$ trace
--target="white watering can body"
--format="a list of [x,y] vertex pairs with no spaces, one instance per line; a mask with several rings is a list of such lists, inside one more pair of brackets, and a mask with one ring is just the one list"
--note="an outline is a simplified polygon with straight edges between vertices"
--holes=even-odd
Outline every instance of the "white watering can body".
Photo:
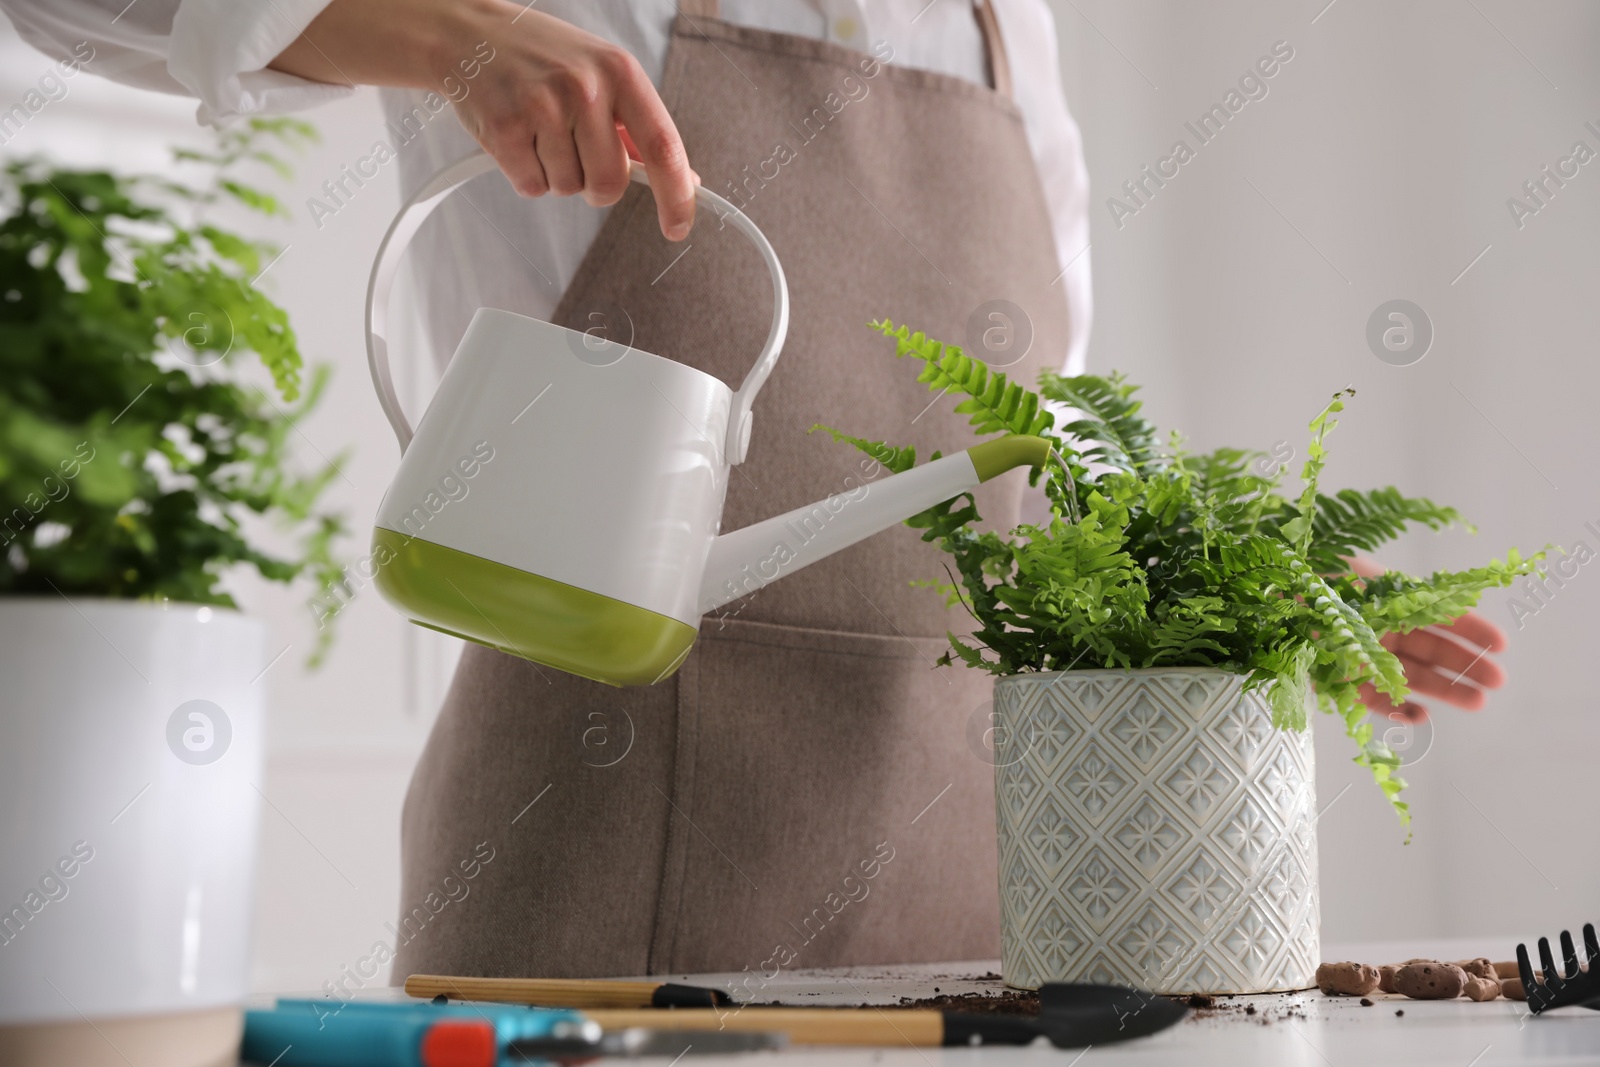
[[752,402],[778,358],[788,326],[788,294],[781,267],[765,238],[743,213],[703,188],[696,196],[754,242],[773,274],[774,314],[767,342],[738,391],[692,367],[604,338],[494,308],[476,311],[414,435],[394,395],[385,339],[388,296],[400,255],[424,218],[453,188],[494,167],[482,154],[443,170],[401,210],[378,252],[368,298],[369,354],[375,385],[403,449],[402,463],[376,517],[371,565],[375,584],[388,601],[415,622],[585,677],[615,685],[648,684],[669,676],[690,652],[703,614],[1018,465],[1043,463],[1049,446],[1039,438],[1009,436],[900,473],[863,481],[842,494],[724,535],[719,524],[732,464],[742,461],[749,442]]

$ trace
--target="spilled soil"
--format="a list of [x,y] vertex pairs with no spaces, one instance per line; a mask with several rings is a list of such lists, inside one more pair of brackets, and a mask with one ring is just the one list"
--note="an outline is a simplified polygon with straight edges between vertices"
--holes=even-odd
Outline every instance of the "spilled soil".
[[[1190,1008],[1190,1015],[1186,1022],[1229,1019],[1264,1026],[1307,1018],[1302,992],[1268,995],[1240,996],[1197,994],[1178,996],[1170,998]],[[1038,991],[1018,990],[999,986],[993,990],[958,993],[943,993],[935,986],[934,995],[920,998],[901,997],[896,1008],[968,1012],[1000,1015],[1035,1016],[1041,1011]],[[979,975],[950,976],[953,982],[1002,982],[1001,975],[990,972]]]
[[1019,1015],[1038,1015],[1040,1008],[1039,994],[1035,991],[1017,990],[1005,990],[994,993],[941,994],[924,998],[901,997],[899,1007],[903,1008]]
[[1272,1023],[1307,1019],[1300,993],[1242,996],[1196,994],[1188,996],[1176,996],[1172,998],[1192,1009],[1188,1021],[1212,1019],[1232,1019],[1271,1027]]

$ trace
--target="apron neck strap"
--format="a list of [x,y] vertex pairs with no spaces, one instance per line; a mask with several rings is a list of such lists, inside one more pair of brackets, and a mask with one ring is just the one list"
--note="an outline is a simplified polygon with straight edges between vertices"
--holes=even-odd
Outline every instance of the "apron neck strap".
[[[996,92],[1008,99],[1013,97],[1011,72],[991,0],[974,0],[975,15],[983,38],[993,86]],[[677,0],[677,11],[690,19],[706,18],[713,19],[721,17],[719,0]]]
[[1011,70],[991,0],[975,0],[975,13],[984,40],[994,91],[1007,99],[1013,99]]

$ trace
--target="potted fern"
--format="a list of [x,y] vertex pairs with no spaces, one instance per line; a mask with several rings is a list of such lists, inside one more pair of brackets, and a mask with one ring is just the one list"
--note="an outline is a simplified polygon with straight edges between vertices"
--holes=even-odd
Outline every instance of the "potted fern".
[[296,422],[316,404],[327,378],[321,370],[302,383],[302,360],[285,312],[253,284],[277,250],[206,222],[209,207],[227,199],[270,214],[284,213],[271,196],[238,180],[237,164],[260,162],[282,169],[266,140],[304,140],[310,128],[288,120],[259,120],[224,132],[214,151],[180,153],[202,180],[137,179],[16,159],[0,169],[0,678],[0,811],[0,973],[0,1062],[7,1064],[123,1064],[122,1050],[172,1066],[234,1061],[246,993],[264,730],[263,674],[271,655],[262,623],[239,612],[222,581],[240,563],[274,582],[338,577],[329,549],[342,521],[317,503],[336,468],[299,472],[288,456]]
[[[1319,492],[1327,437],[1352,390],[1341,391],[1312,421],[1300,492],[1280,493],[1281,470],[1247,449],[1189,453],[1176,434],[1164,441],[1141,415],[1135,387],[1119,377],[1042,375],[1036,392],[1008,380],[960,350],[888,322],[877,323],[901,356],[921,361],[920,382],[964,396],[958,407],[979,434],[1033,434],[1052,442],[1055,462],[1032,476],[1051,502],[1048,523],[985,531],[970,494],[944,503],[908,521],[951,556],[946,580],[926,582],[973,617],[970,635],[951,634],[944,660],[995,674],[995,753],[1004,975],[1008,984],[1032,989],[1047,981],[1117,981],[1162,992],[1251,993],[1310,986],[1320,957],[1313,761],[1307,707],[1340,715],[1361,763],[1408,826],[1399,757],[1375,736],[1357,692],[1365,682],[1397,702],[1408,692],[1400,663],[1379,638],[1460,617],[1489,587],[1504,586],[1536,565],[1517,553],[1468,571],[1358,578],[1350,561],[1418,524],[1435,530],[1463,524],[1456,511],[1394,490]],[[820,427],[898,471],[914,465],[914,451]],[[1060,428],[1046,400],[1075,412]]]

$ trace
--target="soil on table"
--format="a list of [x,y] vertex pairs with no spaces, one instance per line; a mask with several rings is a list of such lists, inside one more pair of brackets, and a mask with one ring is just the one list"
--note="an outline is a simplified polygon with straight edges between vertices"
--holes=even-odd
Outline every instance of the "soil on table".
[[[932,1010],[1027,1016],[1037,1014],[1041,1011],[1038,991],[1012,989],[1002,986],[992,990],[957,993],[942,993],[936,985],[933,996],[918,998],[902,996],[897,1004],[890,1005],[862,1003],[859,1007]],[[1003,982],[1001,974],[991,971],[982,974],[950,975],[934,975],[935,980],[946,979],[953,983]],[[884,977],[901,977],[895,974]]]
[[1191,1011],[1188,1021],[1231,1018],[1267,1026],[1275,1022],[1307,1019],[1303,1004],[1298,993],[1245,996],[1196,994],[1185,996],[1173,996],[1172,999],[1189,1007]]
[[1035,991],[1021,990],[1005,990],[994,993],[978,992],[958,994],[944,994],[923,998],[902,997],[898,1006],[902,1008],[1018,1015],[1038,1015],[1040,1008],[1039,994]]
[[[1190,1021],[1213,1019],[1232,1019],[1268,1026],[1276,1022],[1307,1019],[1303,1004],[1295,994],[1247,997],[1195,994],[1170,998],[1190,1008]],[[899,1008],[986,1013],[1035,1017],[1041,1009],[1037,991],[1008,990],[939,995],[922,998],[901,997]]]
[[[1242,996],[1197,994],[1172,996],[1171,999],[1191,1009],[1189,1021],[1230,1018],[1265,1026],[1278,1022],[1307,1018],[1298,992],[1272,995]],[[993,991],[979,991],[955,994],[943,993],[921,998],[901,997],[897,1008],[981,1013],[1001,1015],[1036,1016],[1040,1010],[1039,992],[1001,987]],[[992,972],[981,975],[959,977],[954,980],[967,982],[1002,981],[1001,975]],[[886,1007],[862,1003],[861,1007]]]

